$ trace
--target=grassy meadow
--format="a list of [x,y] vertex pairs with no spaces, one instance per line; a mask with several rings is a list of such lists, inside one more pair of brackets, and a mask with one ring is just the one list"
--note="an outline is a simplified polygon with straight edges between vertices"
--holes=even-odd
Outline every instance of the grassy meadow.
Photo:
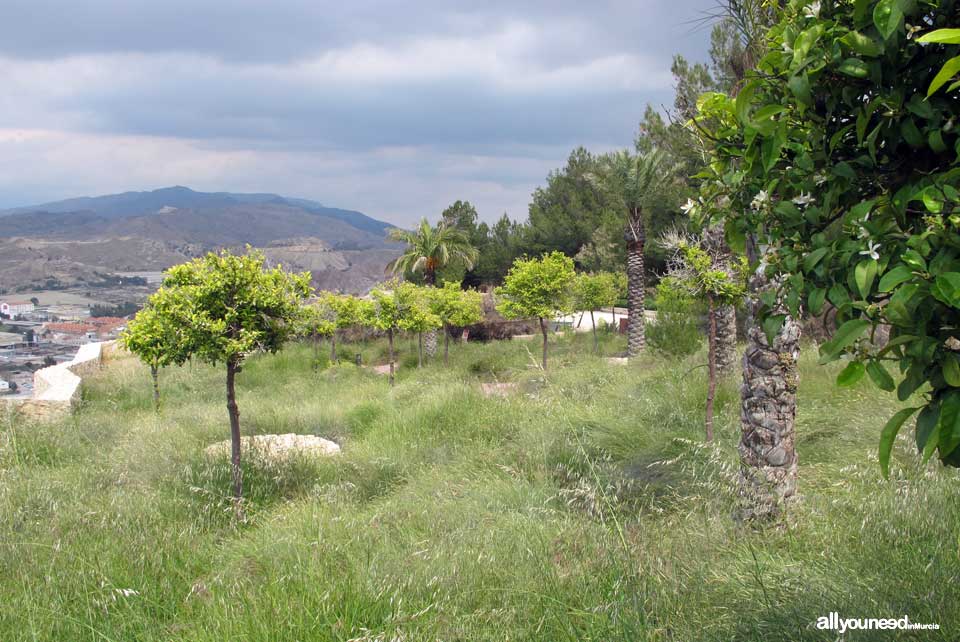
[[[891,480],[881,479],[875,454],[880,427],[898,406],[894,398],[864,383],[851,389],[834,388],[835,368],[817,367],[813,348],[803,355],[798,430],[801,495],[783,526],[748,531],[730,519],[735,497],[738,396],[734,380],[719,390],[716,445],[704,445],[705,352],[684,360],[650,355],[626,367],[592,356],[590,335],[552,339],[550,373],[537,370],[538,341],[452,345],[449,368],[439,358],[417,371],[414,344],[402,339],[397,386],[391,390],[385,377],[351,365],[327,366],[325,347],[315,370],[310,345],[291,345],[280,354],[251,357],[237,379],[243,434],[292,432],[322,436],[342,444],[341,456],[283,463],[245,462],[246,523],[236,524],[231,506],[229,463],[204,456],[204,446],[229,438],[222,370],[198,365],[162,371],[163,411],[153,413],[148,370],[131,358],[119,357],[87,382],[80,412],[56,425],[31,425],[5,418],[0,426],[0,640],[126,641],[131,640],[445,640],[716,640],[837,640],[837,633],[816,630],[815,619],[836,610],[843,617],[909,617],[913,622],[939,622],[941,630],[849,632],[844,640],[957,640],[960,628],[960,475],[934,463],[921,467],[907,430],[897,444]],[[385,343],[342,346],[346,361],[359,349],[366,363],[384,363]],[[481,395],[482,382],[516,382],[519,388],[504,398]],[[606,354],[623,349],[620,336],[603,336]]]

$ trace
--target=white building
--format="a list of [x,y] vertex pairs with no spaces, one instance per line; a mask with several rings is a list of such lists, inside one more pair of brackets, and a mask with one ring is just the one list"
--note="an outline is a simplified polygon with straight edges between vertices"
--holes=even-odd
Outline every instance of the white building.
[[35,306],[31,301],[4,301],[0,301],[0,313],[12,319],[20,315],[29,313],[33,311]]

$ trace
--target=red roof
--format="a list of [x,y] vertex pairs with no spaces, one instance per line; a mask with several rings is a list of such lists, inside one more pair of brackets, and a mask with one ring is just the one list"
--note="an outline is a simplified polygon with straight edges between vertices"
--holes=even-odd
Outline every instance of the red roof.
[[96,330],[95,326],[81,323],[45,323],[44,329],[59,333],[72,334],[84,334]]

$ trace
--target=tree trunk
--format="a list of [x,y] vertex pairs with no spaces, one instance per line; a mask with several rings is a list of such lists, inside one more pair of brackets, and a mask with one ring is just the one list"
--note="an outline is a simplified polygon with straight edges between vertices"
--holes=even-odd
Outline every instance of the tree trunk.
[[444,364],[445,366],[449,365],[449,329],[445,324],[443,328],[444,338]]
[[319,353],[321,338],[318,334],[314,334],[312,338],[313,350],[313,358],[312,369],[315,370],[318,368],[319,360]]
[[591,309],[590,314],[590,318],[592,326],[592,330],[594,342],[594,352],[599,354],[599,344],[596,325],[594,313]]
[[[757,295],[765,289],[777,286],[762,275],[755,275],[750,282],[752,295],[747,302],[749,317],[746,348],[743,360],[743,383],[741,389],[741,438],[739,446],[740,464],[739,486],[740,504],[737,517],[743,520],[758,520],[775,518],[784,512],[787,501],[797,492],[797,456],[795,445],[796,396],[799,379],[797,364],[801,331],[800,324],[788,314],[781,301],[771,313],[788,315],[771,344],[755,318],[761,304]],[[748,255],[753,263],[756,259],[753,240],[748,238]]]
[[641,220],[638,215],[627,229],[627,269],[628,291],[628,321],[627,326],[628,356],[633,357],[639,355],[645,347],[644,320],[644,290],[645,284],[644,261],[644,252],[645,234]]
[[435,357],[438,347],[438,341],[437,330],[430,330],[424,333],[424,342],[426,355],[429,357]]
[[548,340],[548,333],[546,321],[543,317],[539,317],[539,323],[543,337],[542,356],[542,367],[545,372],[547,371]]
[[337,333],[335,329],[330,338],[331,342],[331,355],[330,357],[331,361],[331,365],[337,362],[338,355],[337,354]]
[[226,390],[227,394],[227,407],[230,421],[231,433],[231,462],[235,510],[238,518],[242,518],[242,508],[241,504],[242,490],[241,447],[241,438],[238,406],[236,401],[235,384],[235,376],[239,368],[236,358],[230,358],[227,362]]
[[708,381],[705,424],[706,438],[707,443],[714,441],[714,401],[716,388],[717,368],[717,329],[714,300],[712,296],[707,296],[709,317],[708,339]]
[[160,411],[160,391],[158,377],[158,368],[155,364],[150,367],[151,371],[153,390],[153,395],[155,410],[158,414]]
[[736,309],[734,305],[717,305],[712,316],[716,327],[717,355],[717,370],[720,377],[732,374],[735,370],[737,363],[736,338],[737,340]]
[[[717,305],[712,314],[717,329],[716,333],[717,349],[716,354],[717,370],[720,375],[727,375],[732,373],[736,366],[736,342],[737,336],[735,307],[731,305]],[[703,234],[703,242],[706,249],[713,255],[715,262],[730,264],[731,252],[730,248],[726,240],[723,225],[714,225],[706,229]]]
[[391,386],[394,386],[395,379],[394,376],[394,332],[392,328],[388,330],[389,358],[389,382]]
[[418,369],[422,368],[423,364],[423,333],[418,331]]

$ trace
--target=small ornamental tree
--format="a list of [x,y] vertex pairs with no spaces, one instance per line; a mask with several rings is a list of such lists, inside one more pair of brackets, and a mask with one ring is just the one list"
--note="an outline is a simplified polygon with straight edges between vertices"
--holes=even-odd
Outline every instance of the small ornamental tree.
[[[958,26],[957,2],[906,2],[898,0],[864,0],[853,3],[791,2],[769,34],[767,49],[735,100],[714,93],[701,99],[699,121],[715,123],[707,133],[714,149],[704,185],[704,202],[730,198],[727,227],[732,236],[753,235],[767,250],[761,270],[784,275],[779,291],[765,293],[760,311],[766,329],[776,331],[785,318],[784,309],[795,318],[802,303],[815,315],[828,303],[836,309],[838,328],[833,338],[821,347],[822,362],[850,358],[837,382],[848,386],[867,375],[882,390],[895,391],[902,402],[921,392],[921,402],[895,414],[881,431],[879,450],[881,469],[887,474],[893,441],[903,424],[918,411],[914,438],[925,462],[936,452],[945,465],[960,466],[960,221],[960,168],[957,164],[957,85],[944,86],[959,68],[960,35],[952,28]],[[892,327],[886,346],[871,340],[881,323]],[[900,371],[896,380],[887,367],[892,365]]]
[[449,348],[449,336],[451,328],[461,328],[478,323],[483,319],[482,300],[482,294],[474,290],[462,290],[459,282],[446,281],[442,287],[433,289],[429,292],[431,310],[441,319],[444,335],[444,365],[448,364]]
[[[322,294],[317,300],[305,306],[300,316],[301,328],[303,335],[311,339],[314,347],[314,368],[316,368],[319,358],[319,345],[322,338],[327,337],[333,337],[336,329],[333,310],[329,305],[328,298]],[[332,354],[331,361],[336,358]]]
[[173,321],[180,312],[177,308],[183,305],[182,297],[178,297],[178,291],[165,288],[161,288],[150,297],[146,304],[129,323],[120,337],[121,344],[150,368],[152,380],[155,411],[160,412],[159,369],[171,365],[182,365],[189,356],[189,349],[185,342],[182,327]]
[[264,255],[252,250],[245,255],[236,255],[224,250],[174,267],[168,271],[163,286],[176,291],[177,298],[182,304],[164,312],[169,322],[182,328],[189,354],[212,364],[225,364],[227,405],[231,429],[231,456],[234,498],[239,516],[242,489],[240,425],[235,386],[235,378],[246,356],[255,351],[276,352],[299,328],[303,301],[310,293],[309,274],[290,274],[278,267],[266,270]]
[[331,339],[331,362],[337,362],[337,348],[338,336],[343,330],[363,324],[364,304],[362,300],[352,295],[323,292],[320,296],[319,300],[323,308],[328,311],[328,317],[333,326],[329,335]]
[[542,358],[542,368],[547,371],[548,340],[547,319],[553,319],[560,314],[572,311],[572,289],[576,276],[572,259],[560,252],[555,251],[536,259],[521,258],[515,261],[504,281],[504,285],[496,290],[498,300],[497,309],[507,319],[538,319],[543,339]]
[[395,334],[403,328],[403,324],[413,303],[414,291],[409,284],[403,284],[395,279],[381,284],[369,292],[372,302],[365,323],[370,327],[386,333],[388,337],[389,359],[389,382],[392,387],[395,383],[395,363],[394,340]]
[[746,293],[746,260],[732,260],[726,252],[710,253],[695,239],[678,238],[665,243],[675,251],[670,264],[669,276],[664,279],[671,286],[679,289],[691,297],[703,299],[707,303],[708,331],[708,386],[705,419],[706,442],[712,442],[714,437],[714,404],[717,376],[717,318],[715,312],[719,306],[734,305],[740,301]]
[[599,354],[599,342],[594,311],[607,307],[614,307],[619,297],[619,293],[616,274],[608,272],[601,272],[592,274],[583,273],[578,275],[574,283],[573,291],[575,308],[580,311],[589,310],[594,342],[594,352]]
[[[409,290],[411,294],[409,296],[411,303],[400,323],[400,327],[404,330],[416,333],[418,341],[418,369],[423,367],[423,333],[435,331],[442,326],[442,320],[431,308],[431,296],[427,288],[408,283],[401,283],[399,289]],[[401,293],[402,297],[407,295]]]

